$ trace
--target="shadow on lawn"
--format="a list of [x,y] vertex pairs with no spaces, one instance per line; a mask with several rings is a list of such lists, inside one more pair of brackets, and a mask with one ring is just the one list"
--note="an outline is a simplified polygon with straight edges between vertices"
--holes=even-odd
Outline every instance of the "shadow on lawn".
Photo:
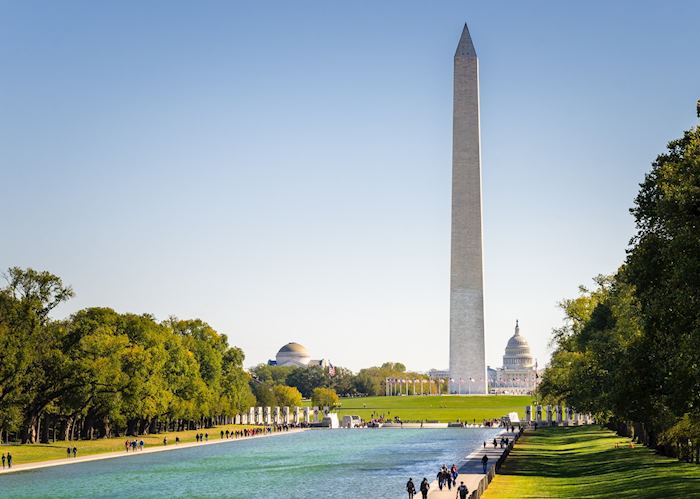
[[647,448],[614,448],[615,442],[624,441],[613,434],[603,436],[599,430],[551,429],[538,434],[530,434],[522,447],[516,448],[501,470],[501,474],[526,477],[541,477],[555,479],[551,484],[553,488],[576,487],[578,497],[700,497],[700,467],[656,456]]

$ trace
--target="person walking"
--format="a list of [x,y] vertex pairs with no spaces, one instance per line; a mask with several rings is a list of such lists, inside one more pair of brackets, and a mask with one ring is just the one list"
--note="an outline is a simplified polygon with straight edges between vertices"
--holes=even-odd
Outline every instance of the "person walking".
[[427,499],[428,497],[428,493],[430,486],[427,480],[428,479],[424,477],[420,485],[420,490],[422,495],[422,499]]
[[72,453],[74,458],[77,457],[77,448],[74,446],[72,450]]
[[6,466],[6,458],[5,454],[2,454],[2,468],[4,469]]
[[469,492],[467,487],[464,483],[463,480],[458,488],[457,486],[457,492],[456,499],[467,499],[468,495]]
[[71,449],[69,446],[67,449],[67,458],[70,458],[71,456]]
[[8,468],[11,468],[12,466],[12,456],[8,450],[7,455],[7,462]]
[[416,489],[411,477],[409,479],[406,485],[406,490],[408,495],[408,499],[413,499],[414,496],[416,492]]
[[163,445],[166,446],[167,444],[167,436],[163,438]]
[[483,473],[485,474],[487,470],[488,457],[486,454],[482,457]]

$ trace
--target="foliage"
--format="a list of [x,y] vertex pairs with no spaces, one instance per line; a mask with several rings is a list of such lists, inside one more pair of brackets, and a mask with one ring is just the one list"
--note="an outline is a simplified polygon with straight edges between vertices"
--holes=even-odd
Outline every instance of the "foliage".
[[182,321],[172,318],[159,324],[151,315],[120,314],[109,308],[90,308],[78,311],[66,320],[54,321],[49,318],[50,311],[74,293],[51,273],[13,268],[8,271],[8,285],[0,290],[0,345],[7,360],[0,365],[0,433],[19,432],[23,442],[48,441],[50,436],[67,439],[153,432],[176,425],[180,428],[211,423],[247,409],[254,400],[248,385],[249,376],[242,368],[244,356],[240,349],[228,346],[226,337],[199,319]]
[[555,331],[553,339],[555,350],[539,389],[544,401],[565,401],[580,411],[592,412],[625,434],[633,433],[644,443],[655,446],[661,434],[661,443],[669,444],[686,430],[684,423],[688,413],[697,415],[700,408],[700,277],[700,129],[695,128],[669,144],[667,152],[659,156],[646,176],[631,211],[635,218],[636,233],[630,244],[625,264],[612,276],[596,278],[597,287],[590,291],[582,288],[580,297],[562,302],[565,319],[564,327]]
[[331,388],[319,388],[321,387],[313,389],[313,394],[311,399],[313,406],[323,407],[327,406],[332,408],[338,406],[340,402],[340,400],[336,392]]
[[301,405],[302,395],[297,388],[283,385],[276,385],[273,387],[273,391],[276,401],[276,405],[293,407]]

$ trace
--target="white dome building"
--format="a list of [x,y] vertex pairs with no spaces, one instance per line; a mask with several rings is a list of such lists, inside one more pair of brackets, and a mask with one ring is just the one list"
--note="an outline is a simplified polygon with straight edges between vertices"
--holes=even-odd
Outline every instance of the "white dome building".
[[537,364],[531,353],[530,347],[525,337],[521,335],[518,321],[516,320],[514,335],[508,341],[503,358],[503,367],[499,369],[488,369],[490,393],[517,394],[529,394],[535,390],[539,381],[539,377],[537,369]]
[[281,366],[307,366],[311,359],[310,355],[304,346],[295,342],[290,342],[283,346],[276,355],[276,365]]
[[295,342],[290,342],[285,345],[278,351],[274,360],[269,360],[267,365],[286,366],[300,366],[304,367],[317,366],[324,368],[330,367],[330,363],[327,359],[313,360],[308,351],[303,345]]

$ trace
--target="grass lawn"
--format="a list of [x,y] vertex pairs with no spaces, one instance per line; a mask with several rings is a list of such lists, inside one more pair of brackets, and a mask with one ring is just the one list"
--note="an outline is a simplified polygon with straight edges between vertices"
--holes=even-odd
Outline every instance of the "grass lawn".
[[[485,493],[486,499],[531,498],[651,498],[700,497],[700,466],[680,462],[675,459],[662,457],[645,447],[629,448],[629,439],[616,436],[613,432],[594,426],[542,429],[525,435],[515,447],[501,470]],[[615,448],[616,443],[622,444],[621,448]]]
[[[0,445],[0,453],[5,453],[9,451],[12,455],[14,465],[43,461],[66,458],[66,450],[68,446],[77,448],[79,456],[84,456],[117,451],[125,452],[124,442],[128,439],[132,441],[134,437],[121,437],[117,438],[68,441],[59,441],[47,444],[32,444]],[[181,442],[193,442],[197,433],[209,433],[209,440],[220,440],[220,430],[230,430],[246,428],[246,426],[228,425],[205,430],[162,433],[157,435],[139,436],[136,440],[144,440],[145,447],[162,446],[164,436],[168,437],[168,446],[175,445],[175,437],[179,436]]]
[[398,416],[404,421],[417,421],[424,420],[429,421],[450,422],[461,421],[471,423],[475,421],[479,423],[486,419],[497,418],[506,415],[510,412],[517,412],[520,418],[524,418],[524,407],[533,400],[531,396],[512,396],[502,395],[480,396],[444,396],[409,396],[346,398],[341,399],[341,406],[337,411],[341,417],[345,415],[357,415],[365,419],[369,419],[372,413],[391,417]]

